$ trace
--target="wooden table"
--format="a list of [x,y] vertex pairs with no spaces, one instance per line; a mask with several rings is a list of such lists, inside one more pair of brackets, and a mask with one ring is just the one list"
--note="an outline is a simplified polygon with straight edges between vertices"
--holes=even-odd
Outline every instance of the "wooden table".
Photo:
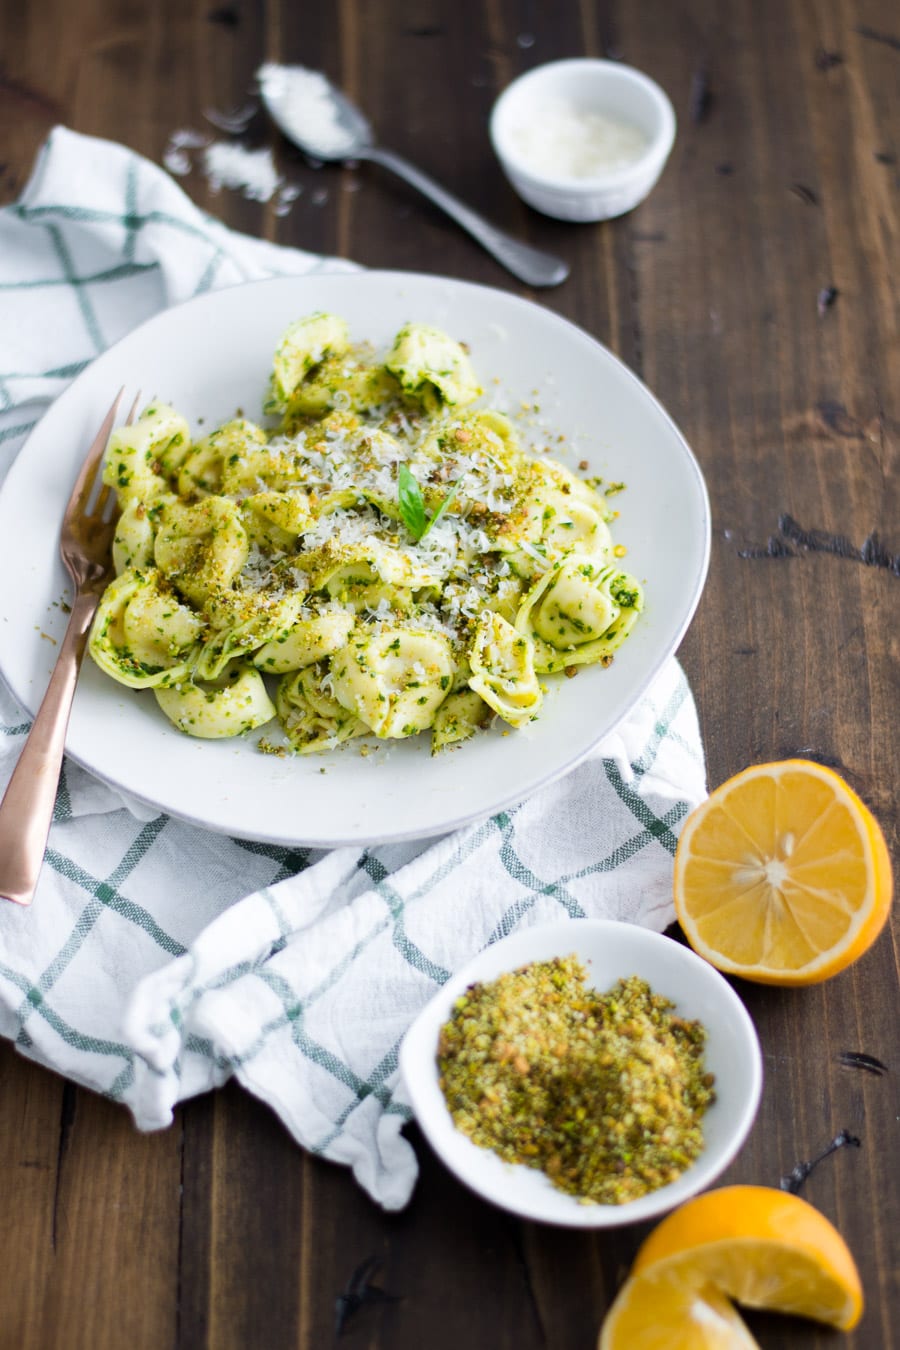
[[[879,814],[896,855],[895,785],[898,779],[900,348],[897,292],[900,167],[900,17],[890,0],[655,0],[538,4],[536,0],[376,0],[315,5],[273,0],[78,0],[2,0],[0,191],[10,201],[24,182],[41,139],[55,122],[122,141],[158,162],[174,128],[204,126],[203,109],[241,105],[262,58],[292,60],[325,70],[368,110],[383,137],[506,228],[569,259],[573,278],[538,299],[597,335],[645,379],[687,434],[709,482],[714,522],[710,581],[680,654],[697,696],[713,785],[750,763],[801,754],[837,767]],[[326,1348],[334,1343],[335,1300],[367,1257],[382,1263],[376,1281],[401,1300],[363,1307],[346,1325],[341,1343],[392,1350],[588,1348],[645,1229],[590,1236],[522,1224],[476,1200],[452,1180],[413,1131],[423,1174],[407,1211],[385,1217],[341,1169],[302,1154],[266,1108],[233,1086],[184,1106],[169,1131],[142,1137],[122,1110],[28,1063],[5,1044],[0,1051],[0,1347]],[[725,1180],[771,1184],[845,1130],[861,1140],[820,1164],[803,1193],[843,1231],[861,1268],[869,1310],[847,1348],[891,1346],[898,1308],[897,981],[891,932],[855,967],[827,984],[796,991],[739,986],[761,1034],[767,1079],[758,1124]],[[501,178],[487,143],[486,120],[494,97],[516,74],[542,61],[579,54],[621,58],[649,72],[670,92],[680,123],[674,154],[657,190],[634,214],[602,226],[564,226],[529,212]],[[380,266],[443,273],[525,293],[465,236],[380,170],[312,169],[259,120],[251,129],[307,189],[286,218],[228,191],[212,197],[199,173],[183,183],[199,203],[243,231]],[[811,1324],[750,1315],[761,1345],[811,1350],[840,1342]],[[841,1051],[866,1051],[888,1066],[882,1075],[841,1065]]]

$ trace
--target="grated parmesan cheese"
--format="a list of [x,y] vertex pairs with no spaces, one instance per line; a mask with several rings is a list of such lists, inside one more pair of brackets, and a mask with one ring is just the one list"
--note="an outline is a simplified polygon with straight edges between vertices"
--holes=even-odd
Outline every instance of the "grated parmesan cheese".
[[[184,177],[195,168],[192,152],[201,152],[200,165],[214,193],[226,188],[240,191],[249,199],[266,202],[275,197],[275,215],[286,216],[303,190],[299,184],[286,182],[277,171],[270,149],[252,150],[240,142],[210,141],[209,137],[190,128],[181,128],[171,133],[163,154],[163,164],[170,173]],[[208,120],[215,120],[207,113]]]
[[582,179],[595,177],[607,171],[627,167],[639,159],[649,144],[648,138],[640,128],[602,113],[581,108],[569,100],[549,98],[529,108],[527,121],[521,121],[511,128],[510,140],[529,167],[539,174],[555,177]]
[[329,81],[322,73],[299,66],[287,66],[265,62],[257,71],[257,78],[264,99],[276,105],[281,119],[296,135],[303,147],[326,158],[338,157],[353,150],[354,136],[340,122],[337,107]]
[[209,144],[209,138],[189,128],[182,128],[171,133],[163,155],[163,164],[169,172],[179,176],[186,176],[192,170],[192,163],[188,151],[203,148]]
[[277,170],[269,147],[252,151],[241,143],[215,141],[204,149],[204,168],[213,191],[219,191],[223,186],[241,190],[246,197],[259,201],[269,201],[284,182]]

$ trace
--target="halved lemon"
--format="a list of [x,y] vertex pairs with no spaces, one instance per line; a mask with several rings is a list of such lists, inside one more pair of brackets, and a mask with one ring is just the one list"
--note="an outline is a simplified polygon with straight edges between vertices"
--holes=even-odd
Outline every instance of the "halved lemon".
[[600,1330],[598,1350],[760,1350],[760,1342],[754,1341],[733,1303],[715,1288],[693,1289],[675,1281],[637,1275],[625,1281]]
[[730,1301],[712,1287],[699,1290],[680,1285],[677,1280],[655,1279],[651,1276],[630,1277],[620,1292],[601,1329],[597,1350],[759,1350],[759,1346]]
[[810,1318],[850,1331],[862,1317],[862,1285],[852,1256],[837,1230],[822,1214],[798,1196],[768,1187],[734,1186],[708,1192],[682,1205],[659,1224],[639,1249],[630,1277],[613,1303],[601,1330],[598,1350],[655,1350],[656,1346],[714,1347],[729,1350],[755,1343],[727,1300],[755,1308]]
[[851,964],[873,943],[887,920],[894,888],[890,860],[882,831],[874,816],[838,774],[812,761],[791,760],[751,767],[722,784],[686,820],[675,855],[674,900],[679,921],[690,945],[719,970],[761,983],[800,985],[826,980]]

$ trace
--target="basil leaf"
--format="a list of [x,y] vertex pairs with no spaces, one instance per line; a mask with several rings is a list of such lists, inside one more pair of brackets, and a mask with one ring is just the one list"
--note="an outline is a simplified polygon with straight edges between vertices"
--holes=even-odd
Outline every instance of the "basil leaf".
[[424,538],[432,527],[440,520],[458,493],[461,483],[461,479],[458,479],[440,505],[425,527],[420,537],[420,540]]
[[398,488],[399,510],[404,523],[415,540],[420,540],[427,528],[424,502],[419,484],[406,463],[400,463],[398,475]]

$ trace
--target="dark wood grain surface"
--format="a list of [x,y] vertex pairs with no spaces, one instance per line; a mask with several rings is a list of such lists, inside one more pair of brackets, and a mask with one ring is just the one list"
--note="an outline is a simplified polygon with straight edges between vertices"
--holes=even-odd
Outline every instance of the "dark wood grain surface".
[[[0,0],[0,197],[11,201],[26,179],[37,147],[54,122],[122,141],[158,162],[173,129],[204,126],[203,110],[243,104],[261,59],[287,59],[324,69],[369,111],[382,137],[509,230],[570,260],[572,279],[538,299],[596,334],[641,375],[683,428],[705,472],[714,510],[710,580],[680,654],[696,694],[713,785],[750,763],[799,753],[837,767],[880,816],[896,861],[900,626],[900,305],[900,14],[892,0],[559,0],[343,0],[316,4],[295,0]],[[3,1043],[0,1059],[0,1348],[238,1347],[321,1349],[335,1344],[335,1300],[367,1257],[382,1263],[376,1281],[400,1299],[364,1308],[348,1322],[339,1343],[382,1350],[579,1350],[589,1346],[646,1228],[592,1236],[523,1224],[478,1201],[452,1180],[413,1131],[423,1173],[408,1210],[385,1217],[342,1170],[301,1153],[266,1107],[233,1086],[184,1106],[167,1132],[140,1136],[124,1111],[32,1065]],[[797,1160],[813,1158],[843,1128],[861,1140],[827,1158],[803,1192],[845,1234],[862,1272],[868,1309],[859,1330],[843,1339],[810,1323],[751,1315],[748,1319],[765,1350],[870,1349],[898,1344],[898,999],[895,923],[858,965],[826,984],[799,991],[739,986],[761,1034],[767,1078],[760,1115],[748,1143],[724,1180],[776,1184]],[[599,226],[566,226],[531,213],[504,182],[489,150],[485,124],[494,97],[515,74],[546,60],[578,54],[615,56],[646,70],[670,92],[680,123],[674,154],[657,190],[630,216]],[[314,170],[258,118],[249,131],[306,190],[286,218],[231,191],[212,196],[200,174],[182,181],[196,202],[249,233],[386,267],[441,273],[528,293],[422,200],[375,168]],[[867,1051],[889,1066],[881,1076],[840,1064],[843,1051]]]

